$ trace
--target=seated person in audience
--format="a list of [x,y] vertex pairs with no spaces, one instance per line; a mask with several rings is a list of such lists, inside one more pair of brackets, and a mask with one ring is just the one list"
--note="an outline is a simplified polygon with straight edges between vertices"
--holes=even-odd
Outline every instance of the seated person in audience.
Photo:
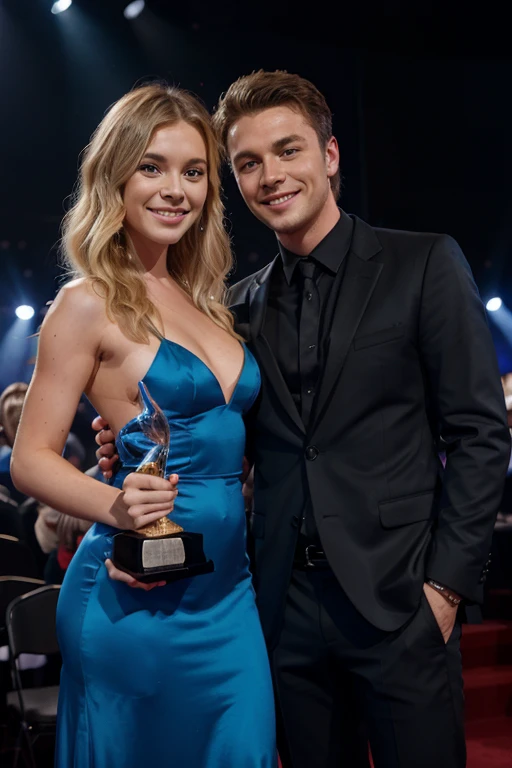
[[[92,522],[67,515],[52,508],[45,504],[37,503],[37,517],[34,528],[35,535],[42,552],[48,555],[44,570],[45,582],[54,584],[62,582],[67,568],[85,533],[91,526]],[[82,469],[86,454],[82,444],[74,434],[69,433],[62,456],[79,469]],[[99,468],[95,466],[88,470],[85,474],[96,477]]]
[[[503,523],[512,524],[512,454],[511,456],[505,484],[501,507],[497,519],[497,523]],[[502,376],[501,380],[505,397],[505,401],[507,412],[508,425],[512,433],[512,371]]]
[[10,470],[10,460],[14,441],[21,416],[22,409],[28,386],[25,382],[14,382],[5,388],[0,396],[0,436],[3,444],[0,444],[0,484],[6,487],[11,497],[18,502],[23,501],[26,497],[15,489],[11,479]]
[[0,534],[5,534],[21,538],[20,533],[20,528],[18,516],[18,504],[11,498],[9,490],[4,486],[0,484]]
[[3,485],[0,485],[0,504],[7,504],[8,506],[17,507],[17,503],[12,500],[9,489]]

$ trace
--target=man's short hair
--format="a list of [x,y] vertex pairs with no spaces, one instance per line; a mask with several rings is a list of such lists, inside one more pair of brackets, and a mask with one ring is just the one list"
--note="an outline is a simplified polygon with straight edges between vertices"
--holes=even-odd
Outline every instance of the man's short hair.
[[[316,132],[322,151],[332,136],[332,114],[323,95],[311,82],[297,75],[281,70],[270,72],[259,70],[236,80],[220,98],[213,119],[213,125],[227,157],[227,141],[229,130],[241,117],[253,115],[270,108],[285,106],[302,114],[308,123]],[[335,199],[340,195],[340,170],[329,180]]]

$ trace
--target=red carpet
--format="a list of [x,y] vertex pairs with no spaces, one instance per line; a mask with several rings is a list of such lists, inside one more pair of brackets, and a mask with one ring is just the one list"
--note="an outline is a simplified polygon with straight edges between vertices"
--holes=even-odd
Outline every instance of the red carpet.
[[464,671],[466,714],[466,730],[468,759],[466,768],[512,768],[512,621],[486,621],[480,625],[464,625],[461,645]]
[[471,625],[463,627],[462,648],[465,688],[467,747],[468,751],[468,768],[512,768],[512,622],[502,621],[486,621],[480,625]]
[[512,718],[506,718],[497,718],[490,720],[481,720],[468,724],[467,735],[468,759],[467,768],[512,768]]

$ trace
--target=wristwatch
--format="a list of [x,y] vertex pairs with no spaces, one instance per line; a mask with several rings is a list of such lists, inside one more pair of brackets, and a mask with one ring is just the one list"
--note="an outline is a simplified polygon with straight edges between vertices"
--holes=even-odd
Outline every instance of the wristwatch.
[[426,583],[433,588],[445,598],[450,604],[454,606],[458,606],[461,602],[461,598],[453,592],[444,586],[435,581],[429,578]]

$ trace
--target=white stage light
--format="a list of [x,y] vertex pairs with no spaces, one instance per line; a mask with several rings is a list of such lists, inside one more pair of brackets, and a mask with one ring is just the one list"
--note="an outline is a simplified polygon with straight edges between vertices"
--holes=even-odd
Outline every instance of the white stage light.
[[52,14],[58,14],[68,9],[72,5],[72,0],[56,0],[51,9]]
[[22,305],[17,307],[15,311],[16,315],[19,319],[26,320],[31,319],[34,315],[34,308],[28,305]]
[[140,15],[145,6],[145,0],[135,0],[129,3],[125,8],[123,13],[126,19],[133,19]]
[[498,297],[494,297],[489,300],[486,305],[486,309],[491,312],[492,312],[496,311],[500,309],[502,305],[502,300]]

